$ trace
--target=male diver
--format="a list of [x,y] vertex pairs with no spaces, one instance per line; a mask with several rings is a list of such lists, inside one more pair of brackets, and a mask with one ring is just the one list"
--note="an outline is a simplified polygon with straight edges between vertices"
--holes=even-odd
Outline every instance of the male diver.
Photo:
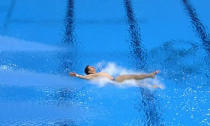
[[136,74],[122,75],[118,76],[115,78],[114,78],[110,75],[108,73],[102,72],[96,72],[96,69],[92,66],[88,66],[90,65],[86,66],[85,70],[84,70],[86,74],[87,75],[80,75],[74,72],[69,73],[69,75],[73,77],[77,77],[83,79],[92,80],[90,79],[95,79],[101,77],[107,78],[107,79],[118,82],[122,82],[126,80],[140,80],[148,78],[154,78],[156,75],[157,74],[161,71],[157,70],[151,73],[147,74]]

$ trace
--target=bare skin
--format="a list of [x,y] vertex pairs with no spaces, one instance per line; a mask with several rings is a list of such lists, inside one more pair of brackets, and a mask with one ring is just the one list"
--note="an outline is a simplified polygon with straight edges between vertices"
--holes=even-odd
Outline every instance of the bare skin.
[[125,75],[121,75],[116,77],[115,80],[114,79],[112,76],[107,73],[103,72],[96,72],[96,69],[94,67],[90,66],[88,68],[88,74],[86,75],[80,75],[74,72],[69,73],[70,76],[74,77],[78,77],[78,78],[90,80],[93,79],[100,77],[104,77],[114,81],[118,82],[122,82],[126,80],[132,80],[132,79],[136,80],[140,80],[148,78],[154,78],[156,75],[157,74],[161,71],[157,70],[151,73],[147,74],[137,74]]

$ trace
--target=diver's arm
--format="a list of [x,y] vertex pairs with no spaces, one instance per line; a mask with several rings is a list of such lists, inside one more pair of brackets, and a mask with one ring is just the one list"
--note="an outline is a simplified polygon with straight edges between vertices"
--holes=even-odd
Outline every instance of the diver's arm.
[[69,76],[76,77],[82,79],[89,79],[87,80],[92,79],[95,77],[90,75],[85,75],[85,76],[77,74],[77,73],[72,72],[68,74],[71,75]]

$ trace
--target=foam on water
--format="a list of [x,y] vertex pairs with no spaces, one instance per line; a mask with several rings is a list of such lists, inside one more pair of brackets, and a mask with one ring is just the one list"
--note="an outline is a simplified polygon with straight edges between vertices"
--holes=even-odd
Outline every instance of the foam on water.
[[[151,90],[154,89],[154,86],[158,87],[156,88],[164,89],[165,87],[158,78],[158,74],[154,79],[150,79],[150,78],[142,80],[128,80],[124,81],[121,83],[115,82],[117,81],[112,81],[106,78],[98,78],[91,81],[91,84],[95,84],[99,86],[100,87],[102,87],[108,84],[112,84],[117,86],[118,87],[139,87],[151,89]],[[112,62],[104,63],[101,62],[96,65],[98,69],[99,69],[103,72],[105,72],[113,76],[114,77],[121,75],[134,74],[146,74],[142,71],[136,72],[137,71],[130,70],[117,65],[116,64]],[[104,66],[106,67],[103,67]]]

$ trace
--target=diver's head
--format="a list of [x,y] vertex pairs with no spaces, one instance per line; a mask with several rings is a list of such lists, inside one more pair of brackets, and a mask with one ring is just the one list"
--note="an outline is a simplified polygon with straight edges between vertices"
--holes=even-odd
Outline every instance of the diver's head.
[[87,65],[85,68],[85,70],[84,70],[87,75],[90,74],[95,74],[96,73],[96,69],[92,66]]

